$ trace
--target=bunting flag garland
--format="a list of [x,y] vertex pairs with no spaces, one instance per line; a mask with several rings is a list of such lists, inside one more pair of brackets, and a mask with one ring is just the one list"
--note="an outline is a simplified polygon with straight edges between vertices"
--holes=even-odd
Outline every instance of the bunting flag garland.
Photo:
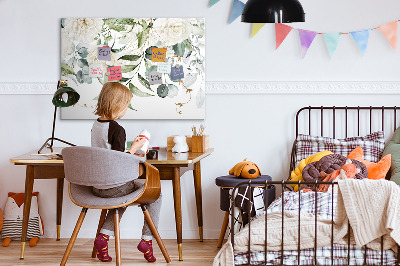
[[363,55],[365,55],[366,49],[367,49],[370,32],[370,29],[366,29],[364,30],[351,32],[351,33],[359,48]]
[[231,23],[235,20],[240,16],[241,16],[243,10],[245,5],[244,3],[238,0],[233,0],[233,4],[231,14],[229,21],[229,23]]
[[395,51],[397,48],[397,37],[398,25],[398,21],[392,21],[394,22],[387,23],[378,27],[379,29],[383,34]]
[[[277,50],[292,30],[298,30],[299,32],[300,40],[302,48],[302,57],[304,58],[308,50],[316,36],[318,34],[323,36],[328,52],[331,58],[333,58],[339,43],[341,35],[347,34],[351,34],[362,54],[365,55],[368,45],[369,38],[371,30],[380,30],[395,51],[397,48],[398,20],[375,27],[359,31],[343,32],[327,33],[310,31],[291,27],[287,25],[279,23],[275,23],[276,45]],[[231,13],[229,19],[229,24],[236,20],[242,14],[245,4],[242,0],[233,0]],[[266,23],[252,23],[252,28],[251,39],[255,36]],[[211,7],[221,0],[210,0],[209,7]]]
[[299,32],[300,40],[302,48],[302,58],[304,58],[315,37],[317,33],[318,32],[309,31],[300,29],[298,30]]
[[324,40],[331,58],[333,58],[333,56],[337,48],[341,34],[342,33],[325,33],[324,35],[323,33]]
[[266,23],[253,23],[252,26],[252,31],[251,38],[253,38]]
[[290,32],[292,29],[293,28],[284,24],[279,23],[275,23],[276,41],[276,49],[278,49],[278,48]]
[[221,0],[210,0],[209,8],[210,7],[211,7],[215,4]]

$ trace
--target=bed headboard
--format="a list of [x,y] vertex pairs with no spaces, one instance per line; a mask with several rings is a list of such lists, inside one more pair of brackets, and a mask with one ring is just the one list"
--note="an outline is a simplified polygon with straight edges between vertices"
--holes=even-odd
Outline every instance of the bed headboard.
[[[300,108],[296,115],[296,137],[300,134],[305,134],[317,136],[322,136],[336,138],[341,138],[361,136],[380,130],[384,132],[386,141],[398,126],[398,117],[397,112],[400,111],[400,107],[393,106],[389,107],[384,106],[378,107],[372,106],[366,107],[356,106],[331,106],[327,107],[321,106],[318,107],[312,106]],[[295,162],[295,144],[294,142],[291,157],[290,172],[296,167]]]

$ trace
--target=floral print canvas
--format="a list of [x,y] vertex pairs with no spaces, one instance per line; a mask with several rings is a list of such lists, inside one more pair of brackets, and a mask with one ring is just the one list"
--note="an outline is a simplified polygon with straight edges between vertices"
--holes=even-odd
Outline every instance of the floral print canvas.
[[67,80],[68,86],[76,90],[80,95],[80,100],[76,105],[66,108],[62,108],[61,113],[62,119],[93,119],[98,96],[104,83],[109,82],[119,82],[127,86],[132,93],[133,97],[124,119],[205,119],[205,22],[203,18],[66,18],[61,20],[61,78]]

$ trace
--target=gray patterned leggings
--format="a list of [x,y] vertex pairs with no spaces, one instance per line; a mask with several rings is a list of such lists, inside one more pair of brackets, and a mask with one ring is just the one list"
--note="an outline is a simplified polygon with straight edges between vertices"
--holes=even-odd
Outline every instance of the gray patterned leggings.
[[[137,180],[133,180],[121,186],[107,189],[98,189],[93,187],[93,194],[99,197],[106,198],[111,198],[124,196],[144,187],[144,183]],[[155,202],[146,205],[147,208],[154,222],[156,227],[158,228],[159,218],[162,201],[162,196],[161,193],[159,197]],[[104,223],[100,232],[101,233],[111,236],[114,236],[114,222],[113,215],[115,214],[115,210],[111,209],[113,210],[108,210],[106,218]],[[145,220],[142,232],[142,239],[151,240],[153,236],[149,226]],[[118,208],[118,210],[120,219],[121,219],[127,207]]]

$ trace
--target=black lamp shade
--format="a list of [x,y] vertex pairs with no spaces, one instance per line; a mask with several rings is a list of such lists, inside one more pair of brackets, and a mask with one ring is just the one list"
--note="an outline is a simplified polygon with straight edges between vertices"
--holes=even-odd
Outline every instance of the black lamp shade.
[[[54,93],[52,101],[53,105],[57,107],[67,107],[71,106],[75,104],[79,101],[80,95],[73,89],[69,87],[63,86],[62,86]],[[65,92],[68,96],[66,103],[62,97],[62,96]]]
[[305,22],[305,14],[303,8],[301,4],[298,0],[249,0],[245,5],[242,15],[242,22],[253,23],[280,23],[301,22]]

